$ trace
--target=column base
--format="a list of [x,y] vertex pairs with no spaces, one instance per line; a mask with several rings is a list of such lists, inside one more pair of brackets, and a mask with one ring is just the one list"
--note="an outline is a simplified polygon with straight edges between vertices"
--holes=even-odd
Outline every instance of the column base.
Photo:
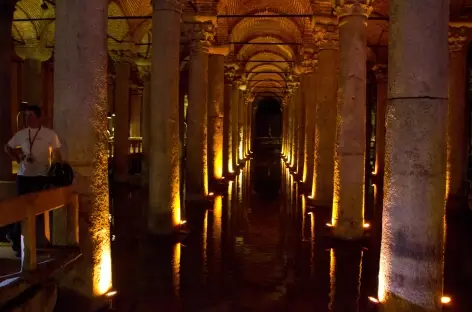
[[328,232],[328,236],[334,239],[338,240],[347,241],[351,241],[355,242],[364,240],[368,235],[367,228],[356,226],[351,225],[351,224],[346,222],[342,223],[338,221],[338,223],[334,226],[327,224]]
[[[332,207],[332,201],[329,201],[317,200],[311,197],[307,197],[306,200],[306,206],[312,208],[331,209]],[[311,188],[310,191],[311,193]]]

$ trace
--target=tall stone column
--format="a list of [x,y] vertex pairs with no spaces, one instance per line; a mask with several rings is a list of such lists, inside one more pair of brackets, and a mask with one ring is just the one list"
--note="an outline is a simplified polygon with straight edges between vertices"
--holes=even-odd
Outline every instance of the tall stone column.
[[148,186],[149,180],[149,171],[150,129],[151,111],[150,113],[151,99],[151,65],[149,61],[141,61],[137,63],[140,76],[142,80],[143,86],[142,115],[142,156],[143,154],[142,169],[143,183]]
[[149,204],[148,227],[150,232],[154,234],[169,234],[181,221],[180,182],[180,151],[179,118],[179,72],[180,27],[182,8],[183,4],[177,0],[153,0],[153,17],[152,21],[153,37],[153,44],[157,47],[165,47],[165,49],[152,49],[151,96],[150,115],[154,119],[149,128],[150,133],[149,148]]
[[[13,14],[17,0],[0,0],[0,83],[0,94],[2,94],[2,100],[0,104],[0,145],[3,146],[9,141],[12,135],[11,100],[11,63],[12,61],[13,43],[11,34],[12,30],[12,24]],[[12,180],[12,162],[9,156],[5,152],[0,152],[0,181]]]
[[377,181],[383,181],[384,174],[385,152],[385,134],[386,130],[385,123],[386,114],[387,94],[388,89],[387,78],[387,65],[381,64],[373,66],[373,70],[376,77],[377,89],[377,100],[376,123],[375,135],[376,139],[376,153],[375,174]]
[[241,85],[241,81],[238,79],[233,80],[233,87],[231,103],[231,112],[232,116],[231,120],[232,132],[232,146],[233,154],[232,152],[233,160],[233,171],[236,172],[239,165],[238,159],[239,157],[239,128],[238,121],[240,98],[241,97],[239,89]]
[[233,125],[233,107],[232,103],[233,93],[233,87],[232,85],[234,80],[235,70],[235,66],[225,66],[225,78],[224,101],[224,121],[223,130],[224,150],[223,155],[224,171],[225,177],[234,172],[233,163],[233,137],[232,133]]
[[301,75],[300,80],[300,86],[298,94],[298,114],[297,135],[298,133],[297,148],[298,154],[296,171],[298,175],[297,177],[297,181],[303,180],[304,162],[305,156],[306,122],[306,107],[304,99],[304,93],[305,85],[307,81],[304,76],[306,75]]
[[34,44],[23,46],[19,46],[15,48],[16,54],[23,59],[23,63],[21,65],[21,101],[25,101],[32,105],[36,105],[42,108],[42,117],[48,127],[52,127],[52,116],[47,115],[49,114],[48,104],[45,100],[44,84],[45,74],[43,70],[43,63],[50,59],[52,55],[52,49],[44,47],[41,47],[39,43],[32,43]]
[[214,37],[214,27],[211,22],[193,24],[191,31],[191,53],[189,65],[189,93],[188,98],[189,102],[187,118],[188,131],[187,148],[187,174],[186,179],[187,191],[189,200],[198,200],[202,199],[208,195],[208,157],[207,153],[208,147],[207,143],[208,131],[207,124],[208,92],[208,73],[209,47]]
[[111,51],[111,54],[114,61],[115,73],[115,89],[114,124],[115,128],[114,135],[114,176],[117,181],[125,181],[128,174],[129,162],[128,158],[130,143],[129,145],[130,127],[130,103],[131,85],[130,81],[131,69],[131,64],[132,60],[129,54],[129,51]]
[[372,10],[370,0],[365,1],[343,1],[334,3],[339,22],[339,34],[340,64],[336,130],[334,170],[333,212],[332,217],[333,235],[345,239],[353,239],[360,238],[363,234],[364,208],[365,153],[366,81],[366,28],[367,18]]
[[80,266],[75,268],[71,278],[71,286],[88,296],[100,296],[106,293],[112,286],[111,257],[111,242],[109,214],[108,163],[107,138],[107,66],[108,62],[107,39],[107,0],[82,0],[80,1],[58,1],[56,5],[56,18],[54,82],[54,126],[67,150],[68,160],[75,172],[75,188],[79,195],[79,221],[80,247],[82,258]]
[[317,106],[316,101],[316,76],[317,56],[312,49],[307,49],[304,54],[303,69],[304,74],[302,77],[303,81],[302,88],[303,101],[306,109],[305,118],[304,155],[303,163],[304,162],[302,175],[301,177],[304,184],[305,190],[311,190],[312,188],[314,164],[314,149],[315,133],[316,111]]
[[336,25],[329,25],[322,27],[317,27],[316,32],[319,37],[317,38],[318,54],[318,65],[316,97],[315,137],[313,183],[311,196],[316,203],[325,206],[331,206],[333,197],[334,152],[334,144],[336,135],[337,95],[338,81],[337,77],[339,60],[338,30]]
[[447,131],[447,164],[446,187],[446,197],[447,201],[457,207],[465,192],[465,187],[464,182],[466,178],[467,166],[467,147],[468,145],[466,137],[466,102],[465,98],[466,90],[466,78],[467,74],[466,69],[467,65],[466,63],[467,57],[465,47],[466,39],[465,29],[451,28],[449,36],[449,97]]
[[131,85],[130,102],[130,137],[140,137],[142,136],[141,132],[142,120],[141,121],[142,113],[143,91],[143,87],[136,85]]
[[384,200],[382,238],[379,279],[379,297],[384,311],[420,311],[437,312],[442,311],[441,300],[443,284],[444,216],[446,166],[446,139],[448,95],[448,41],[449,1],[412,1],[392,0],[390,20],[389,33],[388,90]]
[[227,48],[220,47],[219,49],[214,48],[211,52],[214,53],[209,57],[208,84],[209,89],[208,100],[208,143],[209,155],[208,159],[209,175],[210,181],[218,181],[222,179],[223,175],[223,148],[224,103],[224,95],[225,91],[224,76],[224,64],[225,56],[229,52]]

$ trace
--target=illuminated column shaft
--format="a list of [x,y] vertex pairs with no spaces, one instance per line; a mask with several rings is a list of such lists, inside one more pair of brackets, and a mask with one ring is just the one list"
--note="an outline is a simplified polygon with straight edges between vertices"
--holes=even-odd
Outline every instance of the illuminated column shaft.
[[239,140],[239,133],[238,116],[240,100],[240,93],[239,86],[241,85],[239,81],[234,81],[233,86],[231,104],[231,112],[232,116],[231,120],[232,136],[232,163],[234,173],[238,167],[238,160],[239,152],[238,154]]
[[[12,22],[16,1],[4,1],[0,1],[0,43],[1,47],[0,52],[0,94],[2,94],[2,99],[0,103],[0,143],[5,144],[9,141],[12,135],[12,119],[16,116],[12,116],[11,99],[11,66],[13,49],[9,48],[13,44],[11,35],[12,31]],[[8,180],[12,180],[12,162],[9,156],[5,152],[0,152],[0,180],[6,181]]]
[[243,162],[244,158],[243,147],[245,140],[245,119],[246,113],[245,115],[246,99],[247,95],[245,91],[240,91],[240,99],[238,107],[238,135],[238,163],[239,163]]
[[302,86],[303,90],[303,100],[305,104],[306,111],[305,118],[305,126],[304,151],[305,149],[304,158],[303,174],[302,179],[305,184],[306,191],[312,189],[314,161],[314,146],[315,134],[316,112],[316,82],[315,64],[312,59],[310,62],[305,64],[305,75],[303,76],[304,82]]
[[297,88],[294,92],[292,99],[293,110],[293,114],[292,137],[292,160],[291,165],[295,172],[296,172],[297,168],[299,151],[298,147],[299,147],[298,141],[299,137],[298,126],[299,126],[300,118],[300,90]]
[[353,4],[344,4],[336,6],[339,23],[339,35],[340,63],[336,129],[333,212],[333,234],[338,237],[348,239],[359,238],[363,235],[364,195],[365,135],[365,121],[366,111],[365,107],[366,95],[366,28],[367,18],[372,8],[367,5],[357,2]]
[[148,229],[153,234],[170,234],[174,228],[180,223],[181,214],[180,191],[180,163],[179,108],[179,61],[181,5],[180,1],[153,0],[153,44],[166,49],[152,49],[151,96],[150,115],[153,119],[149,126],[149,202]]
[[54,126],[67,150],[68,160],[75,172],[76,188],[79,194],[79,204],[80,208],[79,219],[80,248],[82,255],[81,266],[75,269],[74,285],[80,285],[79,291],[88,296],[105,294],[111,287],[111,261],[109,211],[107,128],[107,65],[108,61],[107,44],[107,9],[108,1],[84,0],[82,1],[59,1],[56,5],[56,18],[54,92],[55,99]]
[[464,47],[466,40],[465,29],[452,29],[449,38],[449,96],[447,134],[447,163],[446,198],[452,203],[455,199],[459,199],[464,193],[464,187],[463,182],[466,178],[467,166],[467,153],[466,124],[466,102],[464,94],[466,93],[466,51]]
[[208,78],[209,46],[212,39],[213,24],[209,23],[202,23],[193,25],[191,53],[189,67],[189,93],[188,98],[189,102],[187,118],[188,129],[187,150],[187,172],[186,181],[188,196],[189,200],[197,200],[202,199],[208,195],[207,137],[208,135],[207,121],[208,95]]
[[389,66],[385,172],[385,192],[379,282],[379,298],[385,311],[442,311],[441,302],[443,279],[444,223],[446,139],[446,129],[448,97],[448,41],[449,1],[424,2],[392,0],[390,20],[389,37]]
[[319,204],[328,206],[332,205],[333,191],[334,157],[334,145],[336,133],[336,119],[337,107],[336,108],[338,80],[337,76],[339,60],[337,26],[332,25],[325,28],[317,28],[317,33],[323,35],[318,42],[318,64],[316,96],[315,136],[313,180],[312,191],[312,196]]
[[115,84],[115,115],[114,156],[114,173],[117,180],[124,180],[128,172],[129,163],[128,158],[129,153],[130,117],[130,86],[131,64],[129,60],[116,58],[114,63],[116,73]]
[[142,169],[143,182],[146,186],[149,182],[149,154],[150,132],[150,124],[151,116],[150,118],[151,95],[151,89],[150,64],[146,64],[138,66],[142,81],[143,81],[143,88],[142,127],[142,156],[143,154]]
[[233,89],[232,85],[234,77],[234,67],[227,67],[225,72],[225,76],[224,103],[224,128],[223,132],[224,148],[223,161],[224,165],[225,175],[234,172],[233,163],[233,137],[232,132],[233,114],[232,110],[233,108],[232,101],[233,93]]
[[[379,64],[380,65],[375,65],[373,69],[376,77],[377,89],[377,100],[376,123],[376,158],[375,171],[378,183],[379,182],[383,181],[384,174],[385,154],[385,130],[386,132],[385,123],[388,85],[387,82],[387,66]],[[379,191],[379,187],[384,188],[379,184],[377,191]]]
[[297,149],[298,153],[297,157],[297,173],[299,174],[299,178],[303,178],[304,165],[305,153],[305,141],[306,121],[305,117],[306,113],[306,107],[304,99],[304,85],[308,82],[302,74],[300,86],[298,94],[298,115],[297,120],[298,118],[297,132],[298,136],[297,145]]
[[224,60],[225,56],[222,54],[210,55],[209,62],[209,80],[208,119],[208,137],[209,155],[208,162],[210,179],[214,181],[222,179],[223,173],[223,134],[224,112],[224,94],[225,90],[224,79]]
[[143,89],[142,87],[136,85],[132,85],[131,89],[130,100],[130,137],[142,137],[141,128],[142,123],[141,119],[142,113]]

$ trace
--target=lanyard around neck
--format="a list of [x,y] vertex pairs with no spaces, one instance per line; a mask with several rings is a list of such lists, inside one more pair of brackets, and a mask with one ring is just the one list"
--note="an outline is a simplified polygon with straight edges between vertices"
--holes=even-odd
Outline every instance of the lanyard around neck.
[[41,125],[38,130],[36,132],[32,140],[31,137],[31,130],[29,127],[29,142],[30,148],[29,152],[32,153],[32,148],[34,144],[38,134],[41,129]]

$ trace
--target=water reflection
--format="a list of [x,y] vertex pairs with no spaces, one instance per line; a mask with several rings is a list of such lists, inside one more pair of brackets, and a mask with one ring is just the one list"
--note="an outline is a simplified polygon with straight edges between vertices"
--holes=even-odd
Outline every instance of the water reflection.
[[247,163],[239,176],[229,182],[225,194],[215,196],[214,201],[204,208],[189,209],[187,216],[191,234],[178,242],[146,237],[145,230],[146,220],[133,209],[139,196],[117,200],[116,225],[117,239],[113,247],[114,286],[118,290],[113,311],[325,311],[354,312],[375,311],[376,307],[367,298],[376,294],[378,270],[378,248],[371,246],[367,249],[361,245],[332,243],[326,236],[326,223],[330,221],[331,211],[322,209],[314,210],[307,206],[305,195],[299,193],[298,186],[284,164],[277,159],[256,159]]

